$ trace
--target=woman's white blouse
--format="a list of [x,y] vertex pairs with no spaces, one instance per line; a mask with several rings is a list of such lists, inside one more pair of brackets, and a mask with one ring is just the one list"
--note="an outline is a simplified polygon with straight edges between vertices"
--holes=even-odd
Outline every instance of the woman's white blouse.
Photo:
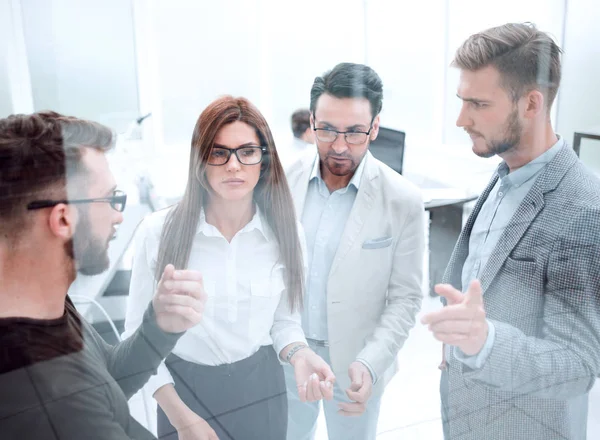
[[[184,360],[205,365],[218,365],[235,362],[251,356],[263,345],[272,345],[278,354],[287,345],[294,342],[306,342],[299,312],[291,313],[284,281],[284,266],[279,263],[279,245],[263,215],[258,208],[252,220],[228,242],[217,228],[207,223],[202,211],[192,246],[188,269],[198,270],[202,275],[208,299],[201,323],[184,333],[172,352]],[[135,253],[126,316],[124,337],[131,335],[140,325],[145,311],[155,292],[156,284],[154,273],[162,227],[169,210],[165,209],[148,216],[140,225],[135,237]],[[147,384],[151,394],[167,383],[175,383],[163,362]],[[304,236],[300,229],[303,256],[306,262]]]

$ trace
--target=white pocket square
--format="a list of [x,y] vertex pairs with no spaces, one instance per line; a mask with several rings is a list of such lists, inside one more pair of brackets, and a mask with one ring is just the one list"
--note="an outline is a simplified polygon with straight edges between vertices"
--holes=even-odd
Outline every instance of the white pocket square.
[[381,237],[376,239],[371,240],[367,240],[363,243],[362,248],[365,249],[378,249],[387,247],[391,245],[394,238],[390,237]]

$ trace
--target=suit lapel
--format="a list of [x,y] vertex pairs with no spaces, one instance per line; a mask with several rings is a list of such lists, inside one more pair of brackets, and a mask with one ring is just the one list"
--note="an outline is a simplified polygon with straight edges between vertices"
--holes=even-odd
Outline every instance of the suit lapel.
[[289,175],[289,183],[292,190],[292,195],[294,204],[296,211],[296,217],[301,222],[307,193],[311,171],[314,165],[314,161],[317,160],[318,155],[306,156],[306,159],[301,162],[300,168],[296,175],[292,174]]
[[570,167],[576,162],[577,158],[571,149],[564,147],[546,167],[537,178],[533,186],[517,209],[501,236],[486,265],[481,275],[482,288],[484,293],[495,278],[507,258],[544,206],[545,193],[554,190]]
[[486,265],[483,270],[480,279],[484,294],[508,256],[519,241],[532,222],[544,206],[544,199],[543,194],[538,185],[534,185],[520,205],[502,234],[496,246],[492,252]]
[[367,153],[365,165],[358,192],[343,232],[330,272],[330,276],[334,274],[343,259],[351,248],[359,234],[369,213],[375,199],[379,182],[379,173],[376,165],[370,153]]

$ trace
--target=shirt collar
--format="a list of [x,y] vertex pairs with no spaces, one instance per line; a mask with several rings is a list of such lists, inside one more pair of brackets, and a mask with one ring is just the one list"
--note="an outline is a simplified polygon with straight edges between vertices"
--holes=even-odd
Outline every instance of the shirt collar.
[[536,158],[513,172],[509,172],[508,165],[504,161],[497,167],[497,172],[502,182],[511,186],[519,187],[520,186],[535,176],[554,158],[561,148],[565,145],[565,141],[557,134],[558,140],[552,147]]
[[[360,182],[362,178],[364,171],[367,154],[365,154],[349,183],[346,188],[353,186],[358,190],[360,186]],[[314,162],[313,167],[311,173],[309,177],[309,182],[316,178],[320,182],[324,182],[321,175],[320,168],[320,157],[317,153],[317,156]]]
[[[249,223],[246,224],[237,234],[248,233],[255,231],[259,231],[268,242],[273,238],[273,234],[259,206],[255,202],[255,213]],[[206,222],[205,210],[202,207],[200,214],[196,234],[202,234],[208,237],[222,237],[221,232],[213,225]]]

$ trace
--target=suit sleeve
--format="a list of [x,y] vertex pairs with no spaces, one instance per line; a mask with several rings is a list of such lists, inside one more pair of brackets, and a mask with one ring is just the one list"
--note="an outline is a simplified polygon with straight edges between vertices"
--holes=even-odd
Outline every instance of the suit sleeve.
[[144,315],[142,324],[133,334],[122,342],[114,346],[109,345],[103,341],[99,335],[95,335],[97,342],[103,351],[108,371],[117,382],[128,399],[141,389],[151,377],[156,374],[162,362],[172,350],[183,333],[176,334],[163,332],[158,326],[151,302]]
[[103,391],[103,387],[95,387],[83,392],[77,393],[66,398],[51,402],[46,404],[45,416],[49,419],[52,429],[45,433],[44,439],[52,431],[55,435],[57,440],[79,440],[84,438],[91,440],[127,440],[132,439],[117,421],[111,407],[112,403]]
[[489,355],[481,368],[473,369],[463,366],[464,378],[499,390],[545,398],[567,399],[587,393],[594,384],[595,377],[600,371],[600,278],[598,268],[600,260],[600,236],[599,227],[600,209],[588,210],[576,216],[553,246],[547,265],[546,276],[545,300],[542,315],[533,319],[542,319],[542,331],[539,337],[528,336],[513,326],[497,321],[492,321],[495,327],[495,340]]
[[[171,351],[175,346],[181,334],[164,333],[158,326],[152,305],[155,288],[154,278],[149,263],[146,246],[153,237],[146,218],[139,227],[135,237],[135,251],[131,282],[128,300],[125,324],[124,341],[115,346],[107,345],[100,337],[96,338],[103,351],[110,374],[115,378],[125,394],[129,398],[138,391],[150,380],[150,387],[153,394],[160,386],[173,381],[162,361]],[[161,381],[157,386],[156,381]]]
[[387,303],[374,331],[366,340],[365,346],[357,356],[357,359],[364,360],[374,371],[376,378],[383,377],[384,373],[392,364],[408,336],[410,329],[415,325],[415,317],[420,309],[423,295],[422,290],[422,281],[424,242],[424,209],[420,195],[416,193],[408,201],[410,206],[393,254],[393,266],[388,286]]
[[[19,439],[78,440],[82,439],[99,440],[121,440],[130,439],[125,423],[136,423],[129,414],[116,413],[120,410],[128,408],[125,400],[118,402],[118,394],[110,391],[111,386],[103,377],[91,372],[95,371],[94,366],[89,364],[90,360],[80,352],[38,363],[0,376],[0,430],[2,439]],[[152,438],[151,433],[138,426],[129,425],[131,432],[137,431],[139,435],[135,438]]]

